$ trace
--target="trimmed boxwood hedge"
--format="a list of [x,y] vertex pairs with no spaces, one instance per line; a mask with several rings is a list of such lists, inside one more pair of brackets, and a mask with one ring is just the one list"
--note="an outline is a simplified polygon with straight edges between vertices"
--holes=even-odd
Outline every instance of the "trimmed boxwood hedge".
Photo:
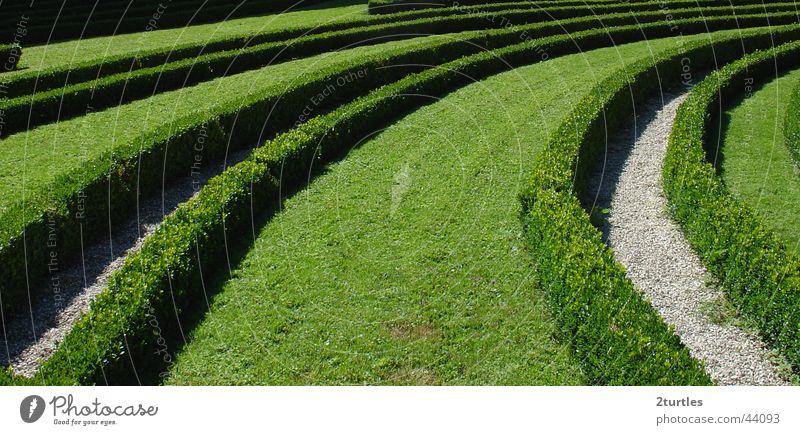
[[[330,82],[341,76],[366,70],[366,77],[339,89],[319,110],[335,106],[403,76],[420,64],[436,64],[480,51],[505,46],[518,41],[519,35],[489,30],[476,36],[481,44],[467,44],[456,41],[433,41],[410,50],[401,49],[365,58],[361,63],[324,70],[314,74],[284,92],[250,97],[247,101],[216,108],[214,112],[186,117],[142,134],[136,142],[117,146],[112,153],[92,160],[83,167],[61,177],[48,187],[32,194],[24,203],[12,205],[0,215],[0,261],[4,266],[0,271],[0,302],[5,312],[13,316],[27,307],[29,285],[46,276],[51,244],[57,244],[60,256],[69,255],[83,243],[89,243],[109,225],[124,216],[136,203],[137,195],[146,195],[160,188],[162,182],[188,171],[194,157],[192,149],[197,136],[202,131],[210,135],[212,145],[203,147],[204,159],[222,156],[225,150],[218,138],[231,137],[233,147],[260,142],[262,138],[292,125],[311,97],[323,91]],[[674,25],[680,25],[684,34],[774,24],[782,21],[773,15],[698,18],[612,28],[619,37],[614,43],[640,40],[646,37],[674,36]],[[570,34],[557,37],[526,41],[510,53],[535,53],[532,59],[526,58],[519,61],[523,64],[534,62],[545,54],[575,51],[574,43],[569,43]],[[581,36],[585,50],[610,44],[606,29],[596,29],[572,34]],[[261,131],[266,112],[270,114],[269,131]],[[408,65],[403,68],[381,68],[388,64]],[[794,15],[783,17],[784,21],[795,21]],[[84,233],[83,226],[99,229]],[[85,204],[92,204],[90,210],[83,210]]]
[[669,142],[664,170],[664,188],[673,216],[682,227],[685,235],[710,272],[720,280],[721,286],[734,306],[756,325],[766,343],[782,352],[795,371],[800,370],[800,263],[766,225],[758,215],[734,197],[717,175],[717,170],[706,158],[717,152],[705,143],[715,133],[711,129],[716,123],[724,106],[746,92],[748,86],[753,88],[774,77],[776,72],[797,67],[800,63],[800,42],[794,42],[748,56],[711,75],[697,85],[679,109]]
[[[201,43],[189,43],[157,49],[138,51],[132,54],[122,54],[106,57],[102,59],[16,74],[12,77],[0,78],[0,83],[9,89],[8,97],[17,97],[93,80],[107,76],[138,69],[158,66],[170,62],[194,58],[202,55],[223,51],[240,50],[271,42],[285,42],[289,40],[306,36],[390,23],[396,23],[430,17],[455,15],[467,13],[459,10],[441,11],[429,10],[427,11],[414,11],[384,16],[354,16],[350,18],[310,27],[304,26],[267,30],[259,33],[234,36],[213,37]],[[553,7],[563,4],[574,5],[579,2],[571,0],[561,0],[552,2]]]
[[790,151],[794,159],[796,166],[800,167],[800,82],[798,82],[793,91],[787,109],[784,126],[784,132],[786,144]]
[[[22,54],[22,49],[19,45],[13,44],[0,44],[0,65],[0,73],[15,70]],[[0,92],[0,97],[4,97],[4,94]]]
[[[329,95],[314,107],[317,112],[329,110],[356,97],[420,69],[417,63],[435,65],[480,51],[480,47],[468,44],[428,44],[412,50],[402,47],[359,58],[358,62],[336,65],[309,73],[287,86],[274,86],[271,92],[248,95],[241,100],[232,100],[207,111],[185,115],[143,132],[134,142],[118,144],[109,151],[57,178],[50,185],[30,194],[24,202],[13,204],[0,213],[0,273],[0,301],[5,314],[14,316],[27,306],[29,285],[46,276],[50,252],[55,245],[60,256],[68,255],[105,231],[111,219],[114,223],[124,217],[136,205],[138,195],[147,195],[160,189],[163,182],[189,172],[198,152],[194,149],[198,137],[205,136],[201,154],[204,161],[224,156],[227,136],[231,148],[251,145],[295,124],[305,108],[320,94]],[[338,80],[356,75],[356,80]],[[85,226],[95,231],[82,231]],[[332,85],[336,92],[327,91]]]
[[798,34],[790,32],[777,35],[763,33],[717,40],[712,47],[707,43],[698,43],[662,53],[651,59],[630,66],[599,85],[575,109],[552,136],[545,152],[540,154],[529,182],[520,195],[523,211],[521,215],[529,248],[535,260],[554,316],[561,327],[563,335],[571,344],[587,378],[594,383],[627,385],[650,384],[707,384],[709,379],[642,295],[627,278],[624,268],[615,261],[612,251],[605,245],[578,198],[585,187],[588,175],[605,148],[608,133],[624,122],[630,122],[635,104],[644,102],[663,89],[682,83],[685,65],[690,65],[694,74],[734,60],[747,51],[770,47],[775,42],[798,39]]
[[[0,78],[0,84],[7,88],[7,97],[19,97],[95,80],[112,75],[148,68],[222,51],[246,51],[251,47],[268,43],[283,42],[286,47],[292,39],[333,32],[339,32],[384,24],[397,25],[427,26],[415,32],[441,33],[468,30],[468,27],[459,27],[451,23],[442,28],[434,27],[431,21],[418,21],[425,18],[448,18],[459,20],[452,15],[463,16],[481,12],[482,9],[459,8],[459,9],[416,11],[383,16],[356,16],[349,19],[312,27],[300,27],[267,31],[253,35],[216,38],[202,43],[190,43],[164,49],[156,49],[130,54],[123,54],[85,62],[16,74],[12,77]],[[513,22],[516,26],[541,19],[561,18],[629,11],[659,11],[662,3],[652,1],[633,4],[609,2],[593,8],[571,0],[550,2],[546,7],[534,11],[507,10],[513,14],[527,13],[527,18],[513,15],[506,15],[504,11],[494,10],[494,15],[480,15],[482,28],[506,26]],[[683,0],[675,3],[675,7],[730,7],[729,3],[722,0]],[[734,4],[759,6],[763,4],[755,0],[737,0]],[[311,52],[302,52],[295,48],[295,56],[307,56]],[[341,39],[337,45],[346,45],[356,38],[351,37],[350,42]],[[407,29],[396,27],[393,31],[414,31],[413,27]],[[416,36],[412,34],[404,36],[396,35],[395,39]],[[475,19],[465,22],[475,28]],[[347,38],[342,33],[333,36]],[[783,0],[764,0],[769,3]],[[368,30],[373,32],[377,29],[373,27]],[[767,12],[762,8],[759,12]]]
[[[284,60],[322,53],[350,46],[407,38],[421,34],[451,33],[468,30],[503,27],[502,22],[493,20],[494,14],[472,14],[455,17],[429,18],[302,37],[287,44],[283,42],[268,43],[241,50],[219,52],[131,72],[125,72],[63,88],[0,101],[7,125],[0,133],[5,136],[58,120],[85,114],[87,106],[100,110],[161,92],[172,90],[215,78],[261,67]],[[518,41],[523,31],[530,38],[547,36],[568,31],[584,30],[602,25],[611,26],[650,22],[663,20],[663,11],[613,14],[574,18],[561,21],[553,21],[498,30],[460,35],[458,39],[486,43],[492,39],[514,37]],[[706,17],[731,14],[766,11],[773,14],[773,24],[797,21],[793,3],[792,4],[678,9],[671,12],[674,19],[695,17],[698,13]],[[505,11],[503,18],[522,23],[544,19],[549,15],[554,18],[574,16],[580,9],[591,14],[591,9],[560,8],[548,11]],[[631,7],[615,5],[617,10]]]
[[[310,167],[320,167],[318,160],[328,160],[347,150],[355,137],[360,137],[405,111],[430,101],[417,95],[440,95],[480,78],[541,60],[536,47],[543,47],[553,56],[620,43],[671,35],[670,25],[658,24],[602,29],[546,38],[533,45],[525,43],[466,57],[434,69],[408,76],[327,114],[313,119],[257,148],[248,159],[227,169],[223,174],[209,181],[196,197],[181,205],[145,242],[141,250],[129,257],[122,268],[111,277],[108,290],[100,294],[88,312],[75,326],[55,353],[42,367],[37,378],[42,382],[71,384],[113,382],[135,382],[132,374],[165,364],[158,354],[164,339],[154,333],[153,318],[161,331],[173,329],[183,309],[202,299],[203,275],[207,278],[225,256],[230,244],[247,240],[253,225],[253,217],[279,202],[279,190],[300,182],[307,176]],[[766,30],[743,32],[743,39],[763,40],[800,37],[800,26],[773,28],[773,36]],[[697,363],[675,357],[675,369],[688,370]]]

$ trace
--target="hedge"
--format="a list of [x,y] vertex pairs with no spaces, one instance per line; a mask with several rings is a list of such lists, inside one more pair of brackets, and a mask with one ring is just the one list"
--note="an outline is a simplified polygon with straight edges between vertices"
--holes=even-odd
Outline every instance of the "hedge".
[[[139,51],[134,54],[121,54],[101,59],[17,74],[4,80],[0,78],[0,83],[9,88],[9,97],[27,96],[35,91],[41,92],[106,76],[138,69],[158,66],[168,62],[194,58],[206,54],[222,51],[239,50],[266,43],[284,41],[310,35],[352,29],[357,27],[372,26],[429,17],[462,14],[459,10],[443,11],[414,11],[384,16],[359,16],[311,27],[295,27],[269,30],[254,34],[218,37],[199,43],[187,43],[166,48]],[[559,0],[551,3],[556,6],[562,4],[576,4],[574,0]]]
[[[0,62],[3,62],[0,66],[0,73],[15,70],[22,54],[22,48],[16,44],[0,44]],[[2,97],[4,93],[0,91],[0,97]]]
[[[227,169],[223,174],[209,181],[197,196],[180,206],[145,242],[140,250],[129,257],[122,268],[111,277],[108,290],[100,294],[89,311],[74,327],[54,354],[41,368],[38,379],[43,382],[73,384],[110,382],[135,382],[134,374],[163,366],[164,362],[153,355],[163,346],[163,338],[154,334],[153,321],[163,330],[174,328],[180,314],[194,302],[202,300],[203,276],[208,277],[224,259],[231,244],[247,240],[254,223],[252,219],[279,202],[279,188],[284,190],[304,180],[310,167],[319,168],[318,160],[329,160],[347,151],[353,138],[372,132],[374,127],[430,100],[415,95],[440,95],[478,79],[515,67],[540,61],[539,46],[554,56],[606,46],[611,42],[622,43],[671,35],[670,25],[658,24],[601,29],[541,39],[534,45],[524,43],[466,57],[437,68],[410,75],[325,115],[315,118],[257,148],[248,159]],[[800,37],[800,26],[773,28],[775,38]],[[755,33],[765,40],[771,36],[764,30]],[[216,136],[221,143],[227,132],[221,131]],[[706,30],[701,20],[697,20],[699,30]],[[207,125],[223,124],[212,118]]]
[[796,166],[800,167],[800,82],[798,82],[792,92],[786,113],[784,127],[784,132],[786,144],[790,151],[795,162]]
[[[416,62],[436,65],[480,50],[477,46],[466,44],[428,44],[413,51],[401,47],[361,58],[356,62],[331,66],[308,74],[287,87],[274,86],[271,92],[251,95],[216,106],[208,111],[183,116],[144,132],[133,142],[116,145],[112,150],[55,179],[52,184],[32,194],[22,203],[17,203],[0,212],[0,271],[0,308],[11,315],[19,313],[27,304],[29,285],[46,276],[50,247],[57,246],[59,255],[69,255],[84,243],[90,242],[107,228],[109,219],[115,222],[126,215],[137,204],[137,194],[146,195],[162,187],[161,182],[189,172],[195,158],[194,146],[198,136],[208,136],[202,149],[203,161],[223,156],[226,150],[223,138],[229,137],[233,148],[251,145],[295,124],[306,106],[312,104],[312,99],[332,86],[337,89],[315,106],[315,111],[325,111],[380,86],[391,82],[420,69]],[[337,78],[357,75],[359,79],[338,84]],[[83,231],[83,226],[96,229],[90,232]],[[84,204],[92,204],[88,210],[83,211]],[[394,68],[383,68],[387,65],[398,65]]]
[[[185,172],[192,163],[194,141],[199,131],[207,131],[213,140],[230,134],[235,125],[237,130],[233,146],[260,142],[263,136],[291,126],[312,97],[324,91],[330,81],[353,72],[368,71],[366,79],[339,89],[316,110],[323,110],[367,92],[373,88],[401,78],[406,73],[420,68],[412,65],[426,64],[435,65],[483,50],[487,46],[503,46],[519,42],[518,36],[504,30],[472,34],[472,41],[480,40],[482,44],[466,44],[457,40],[429,41],[410,50],[403,47],[363,58],[357,63],[329,68],[308,76],[288,90],[276,89],[273,94],[251,97],[245,102],[216,108],[213,113],[186,117],[142,134],[136,143],[122,144],[109,155],[104,155],[86,163],[85,167],[58,178],[54,183],[29,197],[24,203],[14,204],[0,214],[0,262],[5,265],[0,271],[0,308],[11,315],[21,313],[19,306],[26,307],[30,283],[34,283],[46,276],[49,252],[48,244],[58,246],[60,255],[68,255],[83,243],[90,242],[104,231],[83,232],[82,227],[107,228],[109,218],[116,220],[125,215],[136,203],[136,193],[145,195],[161,187],[160,183]],[[220,145],[204,147],[205,159],[221,156],[225,150]],[[271,113],[269,131],[260,131],[265,113]],[[92,204],[90,212],[82,213],[83,204]],[[404,68],[381,68],[390,65],[408,65]]]
[[[223,51],[246,50],[250,47],[271,42],[283,42],[288,45],[290,39],[306,37],[323,33],[336,32],[386,24],[402,25],[402,21],[423,24],[416,20],[439,17],[444,18],[454,15],[466,15],[477,11],[466,8],[442,10],[414,11],[383,16],[357,16],[350,19],[313,27],[301,27],[267,31],[253,35],[216,38],[201,44],[190,43],[164,49],[154,49],[132,54],[122,54],[76,64],[20,73],[8,78],[0,78],[0,85],[5,85],[8,91],[7,97],[18,97],[46,91],[139,69],[156,67],[169,62],[195,58],[202,55]],[[571,0],[551,2],[540,11],[527,11],[530,20],[549,19],[547,13],[565,17],[573,16],[581,12],[595,13],[634,10],[660,10],[661,2],[643,2],[633,6],[628,3],[609,3],[596,7],[595,11]],[[723,0],[699,0],[695,2],[683,0],[676,5],[731,6]],[[506,26],[511,16],[483,14],[483,27],[490,27],[492,21],[486,17],[500,17],[495,26]],[[733,3],[749,4],[755,0],[740,0]],[[422,29],[442,33],[446,30]],[[764,0],[768,3],[780,0]],[[519,14],[526,11],[512,11]]]
[[578,199],[585,188],[588,175],[605,148],[608,132],[632,118],[635,103],[645,102],[664,88],[680,84],[688,58],[694,75],[742,56],[743,47],[750,51],[771,46],[775,42],[798,39],[798,34],[793,32],[771,35],[765,32],[715,41],[713,47],[706,43],[699,43],[657,55],[655,61],[649,60],[632,65],[599,85],[575,109],[552,136],[544,153],[540,154],[528,184],[520,195],[523,211],[521,215],[529,248],[536,261],[552,313],[560,325],[564,337],[570,341],[588,379],[596,383],[627,385],[636,384],[707,384],[709,380],[642,295],[627,278],[624,268],[616,261]]
[[[81,11],[71,10],[72,6],[64,7],[65,15],[60,8],[49,11],[35,7],[17,13],[29,17],[30,21],[26,27],[25,43],[50,43],[61,40],[133,33],[145,31],[153,19],[158,29],[179,27],[272,12],[279,12],[289,9],[295,10],[304,6],[324,1],[322,0],[269,0],[271,1],[220,2],[200,8],[202,1],[163,2],[164,7],[158,19],[153,16],[159,14],[160,3],[154,2],[147,5],[132,7],[126,10],[127,4],[122,4],[120,8],[115,10],[104,5],[97,9]],[[14,18],[0,22],[3,29],[15,29],[19,18]],[[14,36],[10,33],[0,36],[0,42],[10,42]]]
[[[180,88],[218,77],[258,68],[283,60],[308,56],[359,44],[365,41],[382,41],[407,38],[416,34],[447,33],[498,26],[493,20],[486,19],[492,14],[471,14],[453,18],[428,18],[405,23],[380,25],[300,38],[287,45],[281,42],[264,44],[237,51],[219,52],[154,67],[114,75],[68,87],[2,101],[0,107],[4,114],[7,126],[0,133],[5,136],[58,120],[84,115],[88,106],[100,110],[154,94]],[[513,40],[507,43],[518,42],[522,32],[528,32],[530,37],[540,37],[565,32],[583,30],[601,25],[609,26],[642,23],[663,20],[663,11],[636,14],[628,13],[593,16],[460,35],[459,39],[489,44],[498,39]],[[786,5],[768,6],[760,5],[733,8],[727,7],[674,10],[672,14],[676,19],[692,17],[700,11],[705,18],[732,12],[746,13],[755,10],[784,10]],[[507,17],[533,20],[546,17],[541,11],[508,11]],[[792,5],[786,13],[773,15],[772,24],[795,22],[797,17]],[[560,15],[555,10],[546,13]],[[575,12],[569,9],[567,16]]]
[[766,343],[782,352],[795,371],[800,370],[800,262],[768,228],[759,216],[735,198],[717,175],[716,168],[707,162],[707,155],[714,155],[716,151],[707,147],[706,139],[715,133],[710,129],[719,118],[723,106],[746,91],[746,86],[755,86],[774,77],[775,72],[796,67],[800,64],[800,41],[748,56],[709,76],[698,85],[679,109],[668,147],[664,170],[664,189],[674,218],[682,227],[685,235],[710,272],[719,279],[723,290],[736,308],[756,325]]
[[[308,77],[281,95],[279,89],[273,94],[251,97],[246,101],[216,108],[212,113],[193,115],[144,133],[136,142],[118,146],[110,154],[94,159],[81,168],[58,178],[48,187],[32,194],[24,203],[14,204],[0,214],[0,261],[4,266],[0,271],[0,305],[10,316],[24,312],[30,286],[46,276],[48,259],[51,249],[48,244],[58,246],[60,255],[70,255],[82,243],[89,243],[103,231],[83,232],[83,226],[101,229],[126,215],[136,203],[137,194],[146,195],[160,188],[161,183],[187,171],[192,162],[194,141],[199,131],[209,131],[213,140],[230,135],[235,125],[233,146],[257,143],[265,136],[291,126],[311,97],[324,90],[328,82],[340,76],[367,69],[366,79],[342,88],[324,102],[331,107],[398,78],[417,67],[397,68],[380,68],[388,64],[436,64],[480,51],[485,47],[490,49],[512,44],[519,40],[517,35],[502,31],[489,31],[472,36],[476,44],[465,44],[458,41],[435,41],[410,50],[398,49],[366,58],[359,64],[326,69]],[[765,16],[683,19],[670,24],[661,22],[615,29],[631,41],[643,39],[645,30],[655,36],[672,36],[677,23],[685,33],[698,33],[713,29],[735,28],[778,23],[778,18]],[[604,29],[586,31],[595,38],[584,37],[585,45],[596,44],[588,48],[604,46],[607,42]],[[225,151],[220,146],[204,146],[205,159],[220,156]],[[536,51],[539,58],[546,47],[537,46],[538,42],[534,40],[520,44]],[[265,113],[271,113],[269,131],[260,131]],[[569,39],[567,34],[556,39],[562,45]],[[89,212],[83,211],[84,204],[93,204]],[[606,25],[614,20],[604,19]]]

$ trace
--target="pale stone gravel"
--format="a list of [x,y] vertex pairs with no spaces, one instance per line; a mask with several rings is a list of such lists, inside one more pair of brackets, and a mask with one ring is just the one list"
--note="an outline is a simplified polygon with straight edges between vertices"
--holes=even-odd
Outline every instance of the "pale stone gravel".
[[[195,195],[197,190],[212,177],[221,173],[225,165],[219,161],[201,164],[197,171],[170,184],[166,189],[140,202],[138,214],[113,229],[111,238],[108,234],[84,248],[74,261],[66,262],[65,266],[32,289],[35,300],[32,304],[32,312],[15,318],[5,325],[0,326],[0,363],[10,366],[16,374],[32,377],[40,366],[55,350],[77,320],[85,313],[96,296],[104,289],[111,274],[122,266],[127,256],[139,249],[145,238],[155,230],[165,217],[174,211],[179,205]],[[243,160],[250,150],[243,150],[229,155],[227,159],[228,166]],[[54,290],[52,277],[58,278],[58,296]],[[83,228],[84,233],[89,232],[92,228]]]
[[[707,371],[715,382],[721,385],[781,385],[787,383],[777,372],[775,365],[766,357],[767,350],[759,338],[728,322],[714,324],[707,314],[723,296],[720,290],[706,284],[706,270],[683,236],[679,227],[669,216],[667,201],[662,192],[662,168],[668,140],[677,109],[686,96],[664,95],[645,106],[636,122],[611,137],[608,146],[605,165],[593,173],[587,193],[594,204],[595,215],[601,217],[599,226],[618,261],[625,266],[629,278],[643,292],[669,325],[674,326],[677,334],[693,356],[704,362]],[[597,213],[605,208],[608,214]]]

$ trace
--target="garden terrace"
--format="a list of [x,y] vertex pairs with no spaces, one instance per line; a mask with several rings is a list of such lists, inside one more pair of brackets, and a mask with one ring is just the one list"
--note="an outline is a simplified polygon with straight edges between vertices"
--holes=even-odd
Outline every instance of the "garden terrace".
[[[567,2],[472,2],[409,10],[351,1],[326,2],[288,12],[198,25],[24,47],[17,70],[2,72],[0,151],[0,305],[5,323],[31,320],[31,344],[47,351],[8,353],[9,372],[0,374],[2,384],[523,384],[704,385],[728,381],[703,359],[643,293],[606,244],[590,206],[582,202],[590,175],[602,160],[607,138],[637,122],[633,115],[661,92],[688,91],[687,63],[695,80],[712,71],[680,108],[667,155],[664,184],[677,223],[743,319],[754,324],[764,341],[797,371],[797,336],[780,318],[795,322],[796,262],[774,225],[729,190],[733,149],[724,147],[713,168],[707,128],[720,117],[713,105],[728,100],[729,83],[746,69],[761,79],[767,63],[777,58],[781,70],[793,70],[800,33],[796,4],[784,1]],[[53,291],[53,256],[79,269],[86,249],[134,220],[161,195],[166,207],[122,252],[113,251],[102,280],[85,283],[84,303],[65,324],[36,323],[36,303]],[[765,123],[786,119],[784,151],[791,154],[788,85]],[[76,8],[64,23],[85,24],[90,8]],[[219,175],[194,179],[197,163],[219,168]],[[177,200],[169,191],[189,181],[192,188]],[[132,24],[149,3],[132,3]],[[43,19],[52,19],[55,8],[40,6]],[[114,19],[111,7],[91,20]],[[25,5],[11,2],[6,10],[21,12]],[[784,176],[780,188],[790,189],[794,180]],[[764,303],[772,297],[781,301],[781,308]]]
[[710,272],[716,276],[733,306],[745,317],[754,323],[760,333],[769,344],[780,349],[788,364],[797,369],[799,360],[798,321],[798,263],[796,257],[755,212],[732,194],[707,158],[717,154],[716,148],[704,139],[716,136],[712,129],[721,116],[718,110],[757,86],[774,79],[776,71],[788,71],[798,66],[798,43],[789,43],[761,52],[752,54],[709,76],[695,88],[681,108],[670,141],[664,174],[665,188],[675,219],[681,224],[688,239],[704,261]]

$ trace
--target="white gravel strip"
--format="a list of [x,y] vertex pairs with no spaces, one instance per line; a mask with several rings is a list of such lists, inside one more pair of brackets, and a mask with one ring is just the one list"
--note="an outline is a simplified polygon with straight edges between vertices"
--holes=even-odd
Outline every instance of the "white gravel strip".
[[705,284],[706,270],[668,213],[667,201],[662,192],[662,168],[668,140],[678,106],[686,96],[664,95],[647,105],[635,124],[645,128],[637,132],[637,125],[632,125],[610,139],[605,165],[592,176],[587,192],[596,197],[595,210],[609,209],[601,228],[618,261],[625,266],[629,278],[643,292],[669,325],[674,326],[677,334],[693,356],[704,362],[707,371],[715,382],[721,385],[777,385],[786,384],[766,355],[766,348],[759,338],[733,325],[712,323],[707,314],[709,306],[723,297],[722,292]]
[[[54,351],[78,319],[85,313],[96,296],[104,289],[111,274],[122,266],[127,256],[138,250],[146,237],[154,231],[167,215],[173,212],[179,205],[195,195],[197,190],[213,176],[222,172],[224,165],[218,162],[204,164],[191,175],[178,180],[160,193],[140,202],[138,214],[114,228],[111,238],[107,235],[84,249],[77,260],[70,262],[46,279],[30,292],[37,298],[32,305],[32,311],[16,317],[0,329],[6,342],[0,341],[0,364],[10,365],[15,374],[32,377],[40,366]],[[244,159],[250,150],[242,150],[228,156],[227,165],[232,165]],[[93,230],[84,226],[84,233]]]

